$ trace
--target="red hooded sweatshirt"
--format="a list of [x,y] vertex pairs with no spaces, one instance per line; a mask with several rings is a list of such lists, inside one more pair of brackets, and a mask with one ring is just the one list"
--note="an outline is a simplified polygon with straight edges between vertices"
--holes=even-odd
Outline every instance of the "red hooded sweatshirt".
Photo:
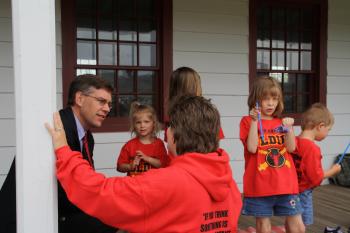
[[233,179],[228,156],[226,152],[220,149],[216,152],[207,154],[189,153],[176,157],[168,168],[155,169],[135,177],[119,177],[107,178],[103,175],[95,172],[90,166],[87,161],[82,158],[80,152],[72,151],[66,146],[56,150],[57,160],[57,177],[65,190],[70,201],[88,214],[98,218],[106,224],[132,232],[173,232],[228,232],[232,233],[237,231],[237,224],[242,204],[240,193]]

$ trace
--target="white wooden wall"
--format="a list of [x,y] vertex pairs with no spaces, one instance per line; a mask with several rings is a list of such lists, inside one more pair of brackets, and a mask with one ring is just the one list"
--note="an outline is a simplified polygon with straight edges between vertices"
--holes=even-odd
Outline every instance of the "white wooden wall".
[[0,187],[1,187],[8,171],[15,152],[15,111],[14,92],[13,63],[12,40],[11,11],[10,0],[0,0]]
[[[219,0],[215,1],[207,0],[173,0],[173,28],[174,68],[181,66],[191,66],[201,74],[204,95],[212,99],[217,106],[221,114],[222,125],[226,138],[221,141],[221,146],[229,152],[235,179],[241,188],[244,168],[243,150],[239,137],[239,123],[242,116],[247,114],[248,78],[248,0]],[[335,115],[336,122],[330,136],[320,143],[322,149],[324,153],[323,165],[327,169],[333,161],[335,156],[341,152],[350,140],[350,88],[350,22],[347,11],[350,7],[349,0],[330,0],[329,5],[328,46],[328,62],[327,98],[328,106]],[[11,19],[10,0],[0,0],[0,187],[6,175],[15,152],[14,99],[14,90],[12,52]],[[94,135],[96,144],[95,149],[95,155],[96,169],[110,176],[123,175],[115,171],[116,159],[123,144],[130,139],[130,133],[100,133]],[[57,72],[57,102],[58,109],[62,107],[62,79],[60,11],[59,0],[57,0],[56,8]],[[159,136],[163,139],[163,131]],[[298,126],[296,132],[300,131]]]
[[226,138],[220,142],[221,146],[230,154],[235,180],[242,188],[242,177],[244,169],[243,150],[239,137],[239,123],[242,116],[248,114],[247,99],[249,85],[248,74],[248,31],[248,0],[238,0],[234,1],[220,0],[216,1],[208,0],[177,0],[173,1],[174,53],[174,69],[180,66],[190,66],[199,72],[202,79],[202,85],[204,96],[211,98],[213,102],[217,107],[221,115],[222,127]]
[[346,146],[350,141],[350,57],[350,21],[349,17],[350,3],[348,0],[328,0],[329,7],[328,22],[328,38],[327,51],[328,55],[327,64],[328,75],[327,80],[327,105],[335,117],[335,124],[329,136],[320,144],[323,152],[323,165],[325,168],[329,168],[333,162],[336,155],[342,153]]

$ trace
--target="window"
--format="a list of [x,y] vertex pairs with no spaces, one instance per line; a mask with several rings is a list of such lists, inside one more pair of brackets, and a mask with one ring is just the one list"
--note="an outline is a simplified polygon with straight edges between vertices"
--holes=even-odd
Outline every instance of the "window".
[[102,128],[96,131],[104,131],[129,130],[128,115],[131,101],[136,100],[142,103],[151,105],[157,110],[159,119],[163,119],[165,110],[164,100],[167,95],[166,91],[172,68],[171,52],[172,26],[171,1],[151,0],[80,0],[71,1],[62,0],[62,29],[63,89],[64,103],[66,103],[69,84],[76,75],[89,73],[98,75],[107,80],[114,86],[113,101],[113,107]]
[[250,1],[250,82],[261,75],[269,75],[275,78],[280,82],[284,95],[285,113],[297,118],[311,104],[315,102],[325,102],[326,58],[325,60],[326,42],[326,1],[296,0],[293,1],[255,0]]

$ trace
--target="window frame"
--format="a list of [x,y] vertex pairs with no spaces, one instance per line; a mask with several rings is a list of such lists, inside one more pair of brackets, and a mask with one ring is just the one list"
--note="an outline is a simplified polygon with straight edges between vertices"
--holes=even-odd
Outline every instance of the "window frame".
[[[156,107],[160,121],[164,122],[166,118],[169,83],[173,65],[172,46],[173,42],[173,17],[172,0],[160,0],[160,5],[156,7],[162,10],[158,11],[160,19],[160,29],[157,35],[160,35],[159,50],[157,53],[159,57],[159,65],[159,76],[157,77],[159,80],[159,87],[157,99],[159,104]],[[61,0],[61,17],[62,39],[62,75],[63,97],[63,106],[66,106],[69,86],[72,81],[76,76],[76,59],[77,55],[76,40],[75,1],[69,0]],[[115,117],[111,118],[107,118],[103,123],[101,127],[93,129],[94,132],[121,132],[129,130],[130,126],[128,117]],[[132,70],[137,70],[137,67],[133,67]]]
[[[285,6],[306,5],[318,8],[319,16],[320,14],[319,28],[315,29],[318,31],[319,43],[316,48],[318,55],[316,59],[312,59],[312,62],[318,62],[318,68],[315,77],[318,82],[314,84],[314,94],[312,98],[311,102],[320,102],[326,104],[326,98],[327,88],[326,84],[327,80],[327,42],[328,4],[328,0],[320,0],[322,1],[314,0],[250,0],[249,3],[249,90],[251,87],[253,82],[256,77],[257,73],[257,60],[256,56],[257,52],[257,47],[256,43],[257,39],[257,27],[256,16],[257,10],[260,5],[272,5]],[[296,121],[294,122],[299,126],[301,118],[301,113],[290,113],[288,114],[283,114],[283,116],[293,117]]]

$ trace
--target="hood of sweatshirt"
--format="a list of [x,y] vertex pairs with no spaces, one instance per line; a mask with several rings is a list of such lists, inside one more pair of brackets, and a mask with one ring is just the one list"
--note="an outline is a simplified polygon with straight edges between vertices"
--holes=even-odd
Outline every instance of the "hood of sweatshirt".
[[172,164],[176,164],[177,167],[180,167],[185,170],[200,183],[209,194],[213,200],[217,201],[221,201],[225,200],[230,190],[231,185],[233,180],[232,176],[232,172],[229,163],[229,156],[224,150],[219,148],[216,152],[206,154],[194,153],[186,153],[177,157],[173,159]]

